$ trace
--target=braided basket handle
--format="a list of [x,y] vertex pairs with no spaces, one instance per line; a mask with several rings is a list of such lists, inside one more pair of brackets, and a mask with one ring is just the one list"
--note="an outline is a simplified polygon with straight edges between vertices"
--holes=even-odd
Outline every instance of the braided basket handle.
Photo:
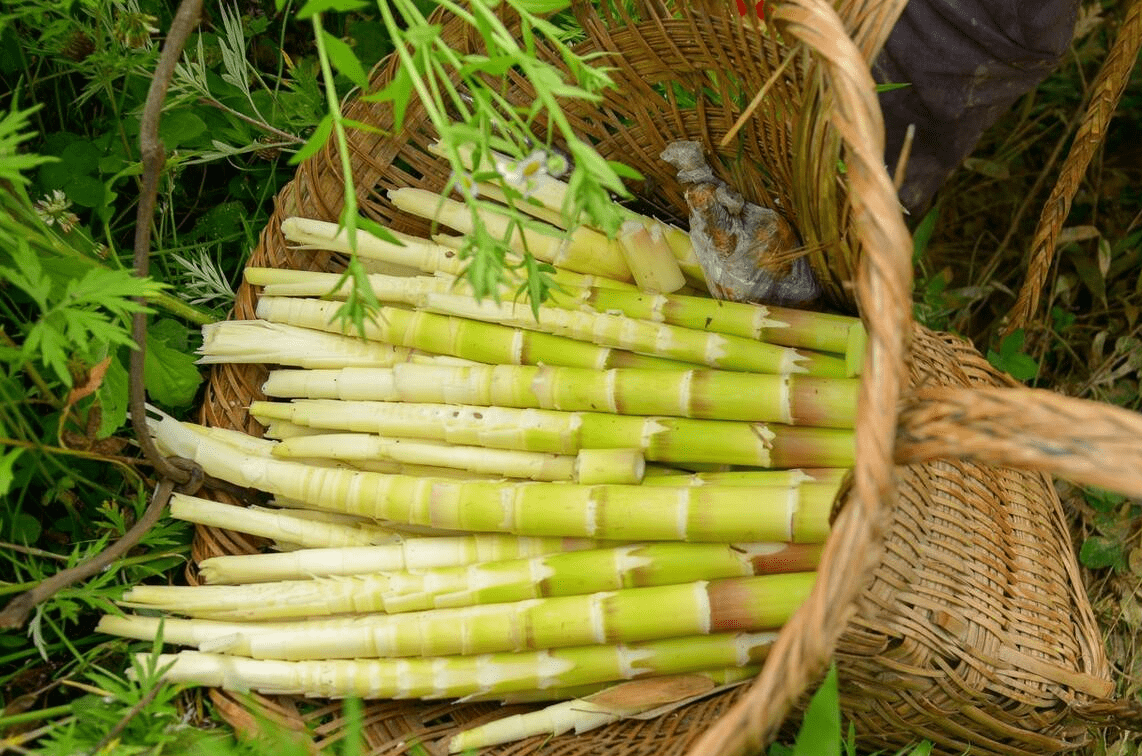
[[1027,275],[1004,329],[1005,333],[1027,327],[1036,316],[1041,294],[1054,261],[1058,237],[1071,208],[1073,198],[1095,152],[1105,136],[1106,130],[1128,81],[1142,43],[1142,0],[1136,0],[1130,6],[1116,39],[1093,84],[1093,94],[1058,178],[1042,210],[1029,254]]
[[913,392],[901,411],[897,433],[896,462],[903,465],[941,458],[973,459],[999,465],[1046,472],[1080,483],[1111,489],[1129,496],[1142,497],[1142,415],[1116,406],[1067,397],[1046,390],[1022,388],[973,388],[927,387]]
[[[884,166],[884,125],[865,54],[874,55],[881,42],[866,39],[864,52],[853,42],[832,5],[824,0],[792,0],[776,7],[773,18],[784,33],[796,38],[816,53],[833,104],[831,120],[844,145],[852,215],[863,249],[855,287],[869,336],[855,434],[857,448],[851,501],[839,514],[824,551],[812,594],[780,632],[761,673],[749,691],[690,750],[691,755],[738,754],[759,749],[770,740],[798,697],[828,664],[840,634],[855,611],[855,599],[869,581],[879,561],[896,491],[893,460],[898,399],[907,380],[905,361],[911,325],[911,242],[891,180]],[[864,25],[865,31],[890,29],[904,2],[880,3],[876,26]]]

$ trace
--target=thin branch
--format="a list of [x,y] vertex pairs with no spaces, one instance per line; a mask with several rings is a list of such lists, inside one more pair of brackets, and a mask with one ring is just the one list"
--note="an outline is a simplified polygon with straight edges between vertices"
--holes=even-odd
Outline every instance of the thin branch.
[[219,109],[264,131],[274,135],[292,144],[303,144],[305,140],[297,136],[276,128],[269,124],[246,115],[212,98],[203,97],[198,100],[199,103]]
[[[137,214],[134,247],[135,274],[143,278],[148,274],[152,224],[158,191],[158,184],[165,157],[158,131],[161,108],[184,46],[199,19],[203,0],[182,0],[175,15],[154,74],[140,123],[140,147],[144,174]],[[129,404],[133,427],[144,454],[162,476],[184,484],[191,479],[190,471],[177,466],[163,456],[156,447],[147,427],[145,404],[144,369],[147,320],[146,313],[136,312],[132,321],[132,335],[137,347],[131,352],[130,369]]]
[[0,628],[9,629],[23,626],[32,610],[39,604],[70,585],[88,579],[111,565],[141,541],[142,537],[159,521],[175,485],[170,478],[163,478],[146,510],[133,527],[118,540],[90,559],[72,568],[63,570],[42,581],[33,589],[17,596],[8,603],[0,613]]
[[105,747],[119,736],[134,717],[136,716],[154,700],[162,689],[163,685],[155,684],[149,689],[145,695],[128,710],[125,714],[104,736],[88,754],[88,756],[96,756],[101,753]]

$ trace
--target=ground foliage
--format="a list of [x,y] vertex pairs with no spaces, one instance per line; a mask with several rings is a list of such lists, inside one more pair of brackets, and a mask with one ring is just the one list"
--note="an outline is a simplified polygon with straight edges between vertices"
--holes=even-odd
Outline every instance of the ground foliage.
[[[202,377],[192,359],[199,324],[226,316],[244,261],[270,211],[270,200],[292,174],[290,156],[333,133],[323,79],[342,96],[391,48],[383,17],[367,8],[322,15],[326,59],[337,65],[322,70],[312,24],[267,1],[207,4],[206,16],[175,78],[160,134],[168,153],[156,217],[151,281],[141,282],[128,275],[140,168],[137,141],[142,102],[173,5],[159,0],[20,0],[4,4],[0,21],[0,141],[0,496],[0,601],[93,554],[126,530],[145,506],[151,483],[126,424],[127,319],[134,294],[152,297],[147,381],[150,398],[165,409],[187,416],[198,398]],[[1039,323],[1002,341],[997,330],[1023,277],[1023,257],[1057,165],[1050,156],[1069,142],[1075,117],[1120,19],[1124,2],[1086,4],[1073,47],[1059,70],[988,133],[974,155],[939,195],[930,213],[914,220],[917,255],[916,315],[923,323],[970,336],[995,364],[1029,383],[1138,410],[1142,361],[1142,89],[1142,73],[1136,70],[1108,136],[1075,200]],[[35,753],[304,752],[290,737],[265,730],[274,743],[240,744],[215,723],[205,699],[153,685],[155,670],[139,662],[136,681],[125,678],[127,644],[91,632],[95,620],[128,584],[177,572],[188,557],[189,530],[168,519],[113,569],[42,604],[27,627],[0,631],[0,750]],[[1140,502],[1062,485],[1083,567],[1123,696],[1137,697],[1142,687]],[[820,708],[811,710],[807,729],[824,732],[837,751],[850,751],[826,683]],[[1101,736],[1094,754],[1136,754],[1139,742],[1113,731]],[[823,753],[811,734],[773,753]],[[352,729],[336,753],[358,752]]]

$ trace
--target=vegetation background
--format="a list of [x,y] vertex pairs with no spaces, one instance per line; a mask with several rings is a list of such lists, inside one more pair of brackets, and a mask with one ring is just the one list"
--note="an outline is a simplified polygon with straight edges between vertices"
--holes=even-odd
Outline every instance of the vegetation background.
[[[146,380],[150,400],[178,416],[190,415],[204,376],[194,363],[199,325],[226,316],[243,267],[279,189],[294,173],[290,158],[303,149],[329,111],[312,25],[267,0],[210,3],[171,86],[159,134],[167,151],[154,227],[151,283],[138,282],[129,272],[140,178],[139,119],[162,36],[175,8],[163,0],[14,0],[0,4],[0,204],[0,603],[96,553],[127,530],[146,506],[152,482],[126,422],[127,320],[135,295],[152,297]],[[999,342],[996,329],[1023,277],[1023,256],[1095,73],[1115,35],[1126,2],[1099,0],[1084,5],[1071,50],[1058,71],[990,131],[926,216],[915,220],[917,317],[928,325],[967,335],[999,366],[1028,383],[1139,410],[1142,355],[1142,72],[1135,70],[1112,127],[1076,199],[1049,285],[1045,318],[1035,328]],[[239,744],[215,719],[205,698],[154,683],[153,671],[140,667],[137,681],[124,676],[132,644],[93,633],[94,622],[128,584],[177,576],[189,553],[190,529],[165,519],[130,554],[89,581],[64,589],[37,607],[26,625],[0,628],[0,751],[41,754],[265,752],[265,745]],[[1094,604],[1124,696],[1142,691],[1141,502],[1060,484]],[[359,2],[325,2],[324,27],[366,70],[393,49],[376,8]],[[1095,754],[1138,754],[1139,740],[1114,732],[1100,735]],[[840,750],[842,725],[825,715],[815,723]],[[356,77],[341,65],[333,81],[338,97],[349,93]],[[340,752],[356,752],[350,737]]]

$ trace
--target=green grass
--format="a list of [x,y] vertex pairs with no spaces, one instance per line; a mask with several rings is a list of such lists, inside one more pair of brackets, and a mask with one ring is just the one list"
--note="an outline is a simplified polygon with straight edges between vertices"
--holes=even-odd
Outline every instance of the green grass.
[[[93,554],[126,531],[145,508],[151,471],[137,456],[126,419],[127,329],[132,294],[153,294],[147,382],[151,400],[179,416],[189,416],[200,396],[202,376],[191,358],[201,323],[226,316],[246,258],[271,210],[271,199],[293,174],[289,159],[309,140],[328,110],[312,28],[266,2],[212,6],[172,86],[160,135],[168,153],[154,225],[153,283],[138,283],[129,274],[139,174],[137,139],[142,104],[158,52],[158,34],[170,23],[171,5],[157,0],[62,4],[47,0],[5,3],[0,24],[0,147],[0,567],[0,603]],[[1069,125],[1112,37],[1125,3],[1109,0],[1091,15],[1060,70],[988,132],[968,165],[952,177],[929,215],[918,220],[916,316],[929,325],[967,335],[998,367],[1029,383],[1138,410],[1142,405],[1142,153],[1133,135],[1142,132],[1142,73],[1135,71],[1112,128],[1077,196],[1039,321],[1019,335],[1000,339],[998,326],[1023,278],[1023,257],[1056,169],[1049,156],[1069,143]],[[0,630],[0,749],[33,754],[116,753],[303,753],[295,737],[265,729],[273,743],[240,743],[219,723],[206,698],[153,684],[154,671],[141,667],[128,679],[128,645],[93,633],[94,622],[128,584],[166,576],[174,581],[189,557],[190,528],[166,519],[114,568],[39,605],[26,626]],[[1123,697],[1142,693],[1142,609],[1136,596],[1142,577],[1140,502],[1064,487],[1075,542]],[[801,738],[773,754],[852,752],[826,686]],[[354,53],[365,70],[391,48],[381,18],[361,13],[324,16],[332,38],[355,40]],[[1135,752],[1139,742],[1117,734],[1093,748],[1095,755]],[[354,76],[331,71],[338,94],[349,92]],[[358,753],[355,729],[334,750]]]

